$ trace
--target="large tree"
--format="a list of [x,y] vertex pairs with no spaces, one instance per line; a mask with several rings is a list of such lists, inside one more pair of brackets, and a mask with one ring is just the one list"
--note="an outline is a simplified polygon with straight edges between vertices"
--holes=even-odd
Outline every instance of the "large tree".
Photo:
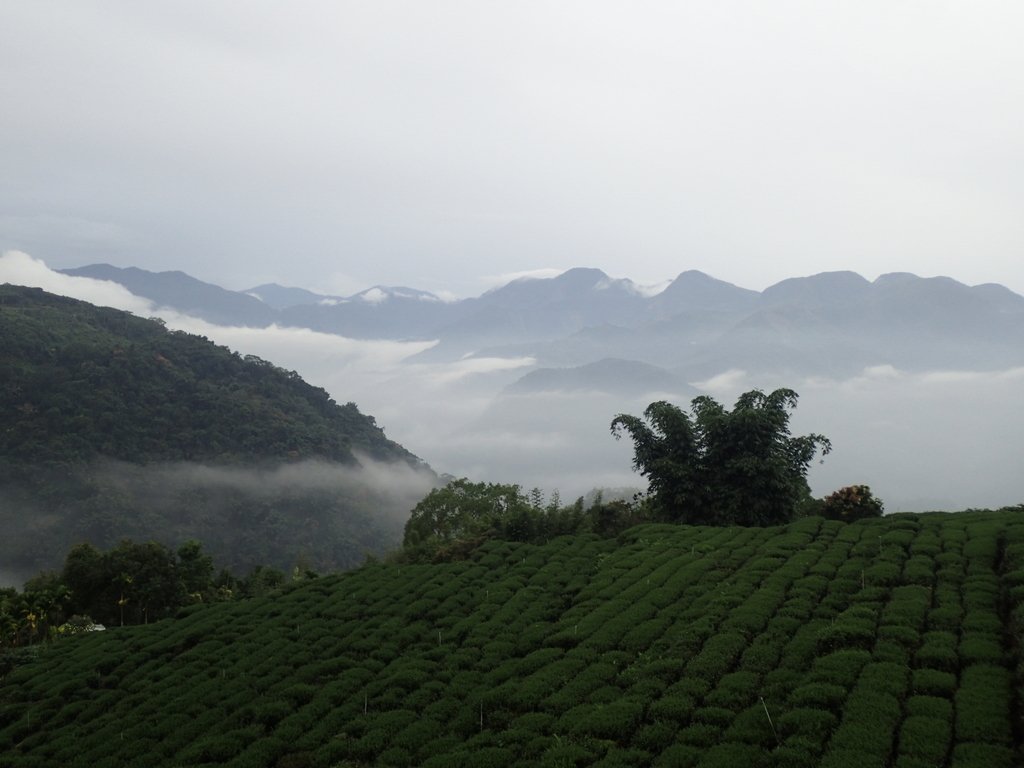
[[652,500],[662,517],[686,523],[724,525],[770,525],[790,521],[798,504],[810,495],[805,474],[819,449],[823,456],[831,450],[830,440],[819,434],[792,437],[789,430],[790,413],[796,406],[798,394],[790,389],[779,389],[767,394],[757,389],[741,394],[731,412],[706,395],[694,399],[691,404],[692,415],[665,400],[650,404],[644,412],[644,418],[619,413],[611,423],[612,434],[619,439],[626,432],[634,440],[634,468],[647,478]]
[[404,546],[407,551],[433,551],[452,542],[482,535],[501,524],[517,528],[521,518],[524,526],[529,522],[532,509],[528,499],[517,484],[474,483],[465,478],[450,481],[445,487],[434,489],[414,507],[405,527]]

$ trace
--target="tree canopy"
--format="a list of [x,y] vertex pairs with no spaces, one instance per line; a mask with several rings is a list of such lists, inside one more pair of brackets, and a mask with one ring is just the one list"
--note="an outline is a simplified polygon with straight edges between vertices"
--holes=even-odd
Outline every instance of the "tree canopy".
[[403,544],[408,549],[424,548],[433,549],[460,539],[470,539],[485,533],[500,520],[512,516],[529,514],[530,504],[520,487],[514,484],[474,483],[465,478],[453,480],[443,487],[434,489],[415,506],[405,527]]
[[691,404],[692,415],[667,401],[654,402],[645,409],[643,418],[621,413],[611,421],[611,432],[617,439],[627,433],[634,441],[634,469],[647,477],[652,501],[662,517],[678,522],[719,525],[773,525],[791,520],[799,503],[810,496],[805,474],[818,451],[825,456],[831,449],[831,442],[819,433],[793,437],[789,430],[790,413],[796,406],[798,395],[791,389],[778,389],[768,394],[757,389],[741,394],[731,412],[709,396],[696,397]]
[[138,463],[158,461],[212,461],[220,464],[317,458],[353,464],[355,451],[380,461],[421,462],[400,445],[388,439],[372,417],[361,413],[354,403],[339,405],[322,389],[307,384],[299,376],[252,355],[242,356],[201,337],[165,329],[162,323],[30,288],[5,285],[0,286],[0,357],[6,362],[0,373],[0,409],[6,429],[0,431],[0,480],[23,477],[39,465],[61,466],[103,458]]

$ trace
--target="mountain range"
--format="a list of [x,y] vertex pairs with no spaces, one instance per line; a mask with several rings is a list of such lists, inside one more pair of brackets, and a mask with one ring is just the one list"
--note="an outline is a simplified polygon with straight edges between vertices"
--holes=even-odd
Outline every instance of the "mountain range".
[[[947,277],[922,278],[908,273],[890,273],[871,281],[853,272],[830,272],[784,280],[758,293],[693,270],[684,271],[663,290],[653,296],[628,279],[613,279],[599,269],[573,268],[554,278],[521,278],[476,297],[450,301],[413,288],[377,286],[345,298],[271,284],[233,292],[176,272],[152,272],[99,264],[64,271],[68,274],[114,281],[157,304],[219,324],[265,327],[271,324],[307,328],[357,339],[434,340],[437,344],[416,356],[419,361],[443,362],[472,357],[530,357],[535,369],[577,370],[560,378],[577,382],[591,378],[599,389],[619,385],[611,372],[623,366],[601,361],[629,361],[659,368],[661,380],[697,381],[733,368],[756,374],[849,376],[873,366],[889,365],[907,371],[963,369],[992,370],[1024,365],[1024,298],[997,283],[969,286]],[[519,390],[558,379],[549,375],[516,383]]]

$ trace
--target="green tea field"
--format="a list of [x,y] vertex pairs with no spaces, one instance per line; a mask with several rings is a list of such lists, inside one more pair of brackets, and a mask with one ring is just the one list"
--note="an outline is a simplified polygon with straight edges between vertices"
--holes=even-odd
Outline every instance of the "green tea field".
[[0,681],[0,766],[227,766],[298,768],[304,766],[638,766],[887,768],[1003,768],[1022,764],[1021,640],[1024,630],[1024,509],[893,516],[847,524],[813,517],[770,529],[641,525],[614,539],[562,537],[538,546],[490,540],[463,561],[437,564],[373,563],[347,574],[300,583],[276,597],[188,608],[177,619],[60,639]]

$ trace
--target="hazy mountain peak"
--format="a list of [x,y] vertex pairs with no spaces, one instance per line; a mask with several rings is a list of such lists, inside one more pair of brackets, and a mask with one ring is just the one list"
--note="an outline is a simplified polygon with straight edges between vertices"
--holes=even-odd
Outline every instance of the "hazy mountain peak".
[[551,279],[555,282],[563,284],[570,284],[576,287],[597,287],[612,280],[604,271],[597,268],[580,267],[570,269],[558,276]]
[[972,290],[967,285],[947,276],[922,277],[911,273],[901,272],[882,274],[873,283],[875,288],[890,290],[894,289],[907,290],[929,293],[936,291],[957,292],[961,291],[966,292]]
[[303,288],[286,286],[275,283],[266,283],[243,291],[243,293],[258,299],[274,309],[283,309],[294,306],[318,304],[337,302],[340,298],[316,293]]
[[482,300],[493,299],[517,301],[521,300],[546,302],[587,295],[596,290],[603,290],[616,285],[620,282],[611,278],[600,269],[579,267],[570,269],[554,277],[537,277],[531,276],[521,277],[483,294]]
[[683,310],[730,310],[752,305],[758,297],[757,292],[742,288],[735,285],[718,279],[698,270],[687,270],[682,272],[663,290],[652,298],[656,305],[668,308],[672,311]]
[[770,286],[762,292],[762,298],[770,303],[787,302],[835,303],[851,301],[860,298],[870,289],[871,283],[862,276],[852,271],[831,271],[803,277],[790,278]]
[[620,395],[638,395],[651,392],[672,392],[682,395],[696,394],[694,390],[665,369],[645,362],[620,358],[607,357],[581,366],[552,368],[538,368],[524,375],[504,390],[503,394],[521,395],[548,392],[577,392],[582,391],[601,392]]
[[199,317],[211,322],[262,327],[276,321],[276,310],[258,298],[201,281],[181,271],[152,272],[135,267],[121,268],[106,264],[94,264],[78,268],[61,270],[63,274],[112,281],[122,285],[135,295],[148,299],[158,306],[172,307],[184,313]]
[[880,287],[888,287],[906,285],[923,282],[928,279],[909,272],[892,272],[879,275],[876,279],[873,284]]
[[693,283],[706,282],[722,282],[700,270],[690,269],[679,273],[673,282],[689,282]]

